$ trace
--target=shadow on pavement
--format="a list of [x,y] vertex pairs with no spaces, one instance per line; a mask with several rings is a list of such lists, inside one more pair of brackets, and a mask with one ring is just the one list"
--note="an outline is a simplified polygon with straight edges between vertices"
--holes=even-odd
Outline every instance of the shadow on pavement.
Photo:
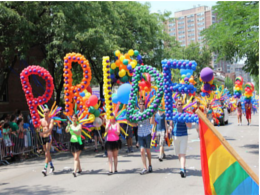
[[251,148],[254,149],[259,148],[259,144],[248,144],[241,147]]
[[48,186],[36,185],[34,186],[23,186],[8,188],[2,189],[1,192],[3,194],[22,194],[26,195],[31,194],[37,195],[54,194],[61,194],[66,192],[67,193],[71,193],[71,191],[65,190],[59,187],[55,186],[52,187]]
[[248,153],[250,153],[254,154],[259,155],[259,150],[254,150],[256,151],[248,151]]

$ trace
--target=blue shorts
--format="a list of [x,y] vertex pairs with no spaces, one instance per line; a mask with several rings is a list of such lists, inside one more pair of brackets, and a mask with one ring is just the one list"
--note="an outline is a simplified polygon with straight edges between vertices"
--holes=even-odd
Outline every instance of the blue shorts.
[[140,148],[143,148],[150,149],[151,143],[151,134],[146,135],[148,136],[142,137],[138,136],[138,140]]

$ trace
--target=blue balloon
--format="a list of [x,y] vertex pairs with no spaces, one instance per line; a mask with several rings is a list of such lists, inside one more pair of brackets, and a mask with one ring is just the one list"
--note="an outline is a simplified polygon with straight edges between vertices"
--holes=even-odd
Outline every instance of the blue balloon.
[[82,97],[85,97],[85,93],[83,92],[82,92],[78,94]]
[[116,93],[115,93],[113,94],[112,95],[112,102],[116,104],[118,103],[118,97]]
[[132,86],[128,83],[124,83],[126,84],[123,84],[118,88],[117,93],[118,101],[124,104],[127,104],[129,100],[129,96],[131,91]]

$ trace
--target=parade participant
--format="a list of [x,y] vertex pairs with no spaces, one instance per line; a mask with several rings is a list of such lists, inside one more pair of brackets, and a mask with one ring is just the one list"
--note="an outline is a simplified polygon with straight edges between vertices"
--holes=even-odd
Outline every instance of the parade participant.
[[49,110],[50,109],[46,108],[44,110],[44,118],[43,118],[40,120],[41,122],[42,129],[40,133],[40,137],[42,138],[43,148],[45,152],[45,166],[42,172],[45,177],[47,175],[47,171],[48,163],[50,164],[50,173],[54,172],[54,167],[53,165],[51,156],[50,151],[52,143],[52,131],[54,124],[54,123],[53,119],[49,118]]
[[6,155],[9,156],[8,148],[10,151],[10,156],[13,157],[12,148],[12,143],[9,136],[10,135],[12,131],[9,124],[8,123],[4,123],[3,128],[3,138],[7,153]]
[[[173,139],[174,141],[174,146],[177,157],[178,156],[180,163],[181,168],[180,171],[181,177],[184,178],[186,177],[186,167],[185,169],[186,161],[186,154],[188,139],[188,134],[187,129],[190,128],[191,128],[191,123],[187,123],[175,122],[174,125],[172,133],[174,137]],[[183,104],[181,100],[177,100],[176,102],[176,106],[178,113],[183,113]],[[171,123],[172,125],[172,122]]]
[[132,125],[131,127],[128,123],[127,125],[124,126],[126,126],[125,130],[128,135],[126,137],[127,143],[127,147],[128,147],[126,151],[128,153],[133,152],[132,144],[133,130]]
[[238,122],[238,126],[241,125],[242,127],[242,106],[241,102],[238,102],[237,109],[237,114]]
[[[144,168],[140,173],[142,175],[143,175],[149,172],[152,172],[151,157],[151,153],[150,149],[151,143],[151,131],[150,126],[152,122],[152,117],[151,119],[147,119],[143,121],[138,121],[138,133],[137,131],[138,136],[138,140],[140,148],[141,156],[142,161]],[[145,107],[145,101],[142,99],[140,99],[139,102],[139,108],[140,108],[138,112],[141,113],[144,111]],[[149,164],[149,169],[147,169],[146,157],[145,152],[146,152]]]
[[77,176],[76,173],[81,173],[82,171],[79,158],[80,154],[84,148],[84,145],[81,139],[82,124],[78,124],[78,118],[76,114],[75,113],[72,117],[72,123],[71,125],[69,121],[65,131],[68,133],[68,131],[71,135],[70,144],[70,150],[74,158],[74,170],[72,173],[75,178]]
[[168,138],[167,122],[166,121],[165,115],[162,104],[160,104],[158,111],[154,116],[153,114],[152,120],[152,124],[156,125],[156,137],[158,141],[160,147],[159,160],[159,161],[163,161],[163,158],[165,158],[164,148],[165,142],[165,138]]
[[208,102],[207,107],[205,110],[205,114],[206,114],[209,121],[214,125],[213,114],[213,110],[210,103],[209,104]]
[[246,117],[248,124],[249,127],[251,124],[251,117],[252,107],[252,103],[246,103],[245,106],[246,113]]
[[111,119],[106,119],[106,127],[105,131],[107,132],[107,140],[105,144],[105,149],[107,152],[108,159],[109,165],[109,170],[108,175],[109,175],[113,174],[112,170],[113,162],[112,164],[113,160],[111,159],[114,159],[114,173],[117,173],[118,155],[118,149],[120,149],[122,144],[120,139],[119,138],[120,132],[120,128],[119,123],[116,122],[115,118]]
[[100,133],[101,135],[101,127],[97,127],[92,131],[93,133],[95,143],[95,147],[94,152],[98,152],[97,146],[97,142],[98,140],[100,144],[101,143],[102,150],[104,150],[103,142]]
[[[195,114],[196,110],[199,109],[204,113],[204,109],[200,107],[200,103],[198,100],[196,104],[197,106],[197,107],[193,109],[193,113]],[[197,131],[198,135],[199,138],[199,124],[195,123],[195,127]]]

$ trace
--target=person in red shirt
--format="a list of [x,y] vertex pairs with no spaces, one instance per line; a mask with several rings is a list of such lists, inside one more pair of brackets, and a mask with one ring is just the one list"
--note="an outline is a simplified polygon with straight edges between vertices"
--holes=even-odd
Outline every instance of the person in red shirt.
[[[200,111],[204,113],[204,109],[200,106],[200,102],[198,101],[197,100],[196,106],[193,110],[193,113],[196,114],[196,110],[198,109],[202,110]],[[199,136],[199,124],[195,123],[195,127],[198,133],[198,138]]]
[[246,114],[246,118],[248,122],[249,127],[251,124],[251,117],[252,107],[252,103],[247,103],[245,104]]

